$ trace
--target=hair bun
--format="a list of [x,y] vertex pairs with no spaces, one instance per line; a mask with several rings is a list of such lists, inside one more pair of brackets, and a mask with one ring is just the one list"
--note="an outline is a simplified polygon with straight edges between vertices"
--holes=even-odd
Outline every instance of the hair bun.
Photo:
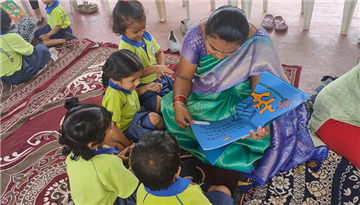
[[64,106],[67,110],[71,110],[70,109],[79,105],[79,102],[77,97],[72,97],[67,99],[66,100]]

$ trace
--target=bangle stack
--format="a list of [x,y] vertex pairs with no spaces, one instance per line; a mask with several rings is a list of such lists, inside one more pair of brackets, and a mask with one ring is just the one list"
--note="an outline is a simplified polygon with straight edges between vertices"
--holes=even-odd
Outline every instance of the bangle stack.
[[186,107],[186,103],[187,99],[184,95],[178,95],[174,97],[173,102],[173,106],[177,103],[178,103],[184,106],[185,107]]

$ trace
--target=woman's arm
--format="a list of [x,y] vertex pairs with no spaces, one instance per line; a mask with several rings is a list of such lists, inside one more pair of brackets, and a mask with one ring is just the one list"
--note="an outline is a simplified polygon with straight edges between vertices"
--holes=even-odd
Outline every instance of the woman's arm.
[[261,75],[253,75],[255,76],[251,76],[251,79],[252,91],[254,91],[256,86],[257,86],[258,83]]
[[[186,60],[181,56],[180,57],[179,68],[178,68],[174,83],[173,89],[173,93],[174,97],[181,95],[185,96],[187,98],[189,95],[191,88],[192,84],[192,80],[194,76],[194,74],[197,68],[197,65],[191,63]],[[185,128],[190,126],[189,122],[193,122],[194,121],[189,114],[186,108],[182,104],[178,103],[176,103],[175,105],[174,103],[175,113],[175,121],[181,128],[185,129]],[[185,121],[186,118],[188,122]]]

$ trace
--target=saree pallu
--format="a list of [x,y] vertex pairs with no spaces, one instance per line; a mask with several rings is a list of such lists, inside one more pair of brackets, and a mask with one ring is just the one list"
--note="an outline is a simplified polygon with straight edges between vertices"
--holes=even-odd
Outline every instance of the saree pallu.
[[[194,76],[191,93],[189,94],[186,106],[189,113],[194,120],[209,121],[216,121],[224,119],[235,113],[235,108],[238,103],[252,94],[251,80],[248,78],[253,75],[259,75],[264,71],[270,72],[283,79],[286,78],[278,59],[275,48],[270,40],[259,36],[251,38],[244,43],[234,55],[222,60],[217,60],[210,56],[201,57],[198,68]],[[249,175],[259,184],[264,185],[267,179],[273,176],[280,170],[285,171],[296,165],[311,159],[323,158],[327,158],[327,148],[325,147],[314,149],[310,136],[306,128],[307,118],[307,114],[303,105],[296,109],[271,124],[270,134],[266,138],[255,141],[250,138],[237,140],[221,155],[214,165],[218,167],[253,174]],[[175,135],[178,140],[180,147],[188,151],[205,164],[211,164],[204,155],[198,150],[199,144],[191,128],[182,129],[175,122],[175,113],[172,105],[173,95],[172,92],[162,98],[161,107],[166,127],[169,131]]]

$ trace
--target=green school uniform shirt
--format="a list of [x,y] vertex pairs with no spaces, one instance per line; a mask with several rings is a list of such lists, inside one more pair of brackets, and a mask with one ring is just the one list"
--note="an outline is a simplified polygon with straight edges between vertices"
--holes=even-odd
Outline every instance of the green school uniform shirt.
[[153,191],[147,188],[142,184],[139,187],[137,191],[137,201],[136,199],[138,205],[155,205],[153,204],[162,205],[175,204],[190,205],[194,204],[203,205],[211,205],[210,201],[206,197],[202,192],[199,185],[190,185],[190,179],[186,179],[179,177],[175,183],[169,186],[167,190]]
[[60,4],[54,8],[49,15],[48,13],[47,16],[47,22],[50,26],[52,30],[56,25],[61,25],[61,29],[64,29],[68,27],[71,23],[67,14],[63,9]]
[[11,33],[6,33],[8,34],[1,35],[0,44],[1,45],[0,52],[1,66],[0,73],[0,77],[13,75],[15,72],[21,70],[22,66],[22,56],[28,56],[32,54],[34,50],[33,46],[29,43],[25,41],[22,37],[17,34]]
[[[156,41],[151,35],[150,33],[146,32],[143,34],[143,38],[144,42],[134,41],[129,39],[125,36],[123,35],[119,44],[119,49],[126,49],[131,51],[136,55],[137,55],[143,64],[144,68],[157,64],[157,60],[155,54],[160,50],[160,46],[159,45]],[[152,82],[157,79],[157,72],[154,73],[140,79],[140,83],[148,83]]]
[[67,166],[67,173],[69,177],[70,186],[72,198],[75,204],[79,205],[104,204],[112,205],[115,201],[117,197],[126,198],[130,196],[135,190],[139,182],[137,178],[128,170],[124,167],[122,160],[117,156],[112,153],[107,154],[102,154],[94,156],[93,158],[87,161],[80,157],[76,160],[70,159],[70,154],[67,158],[65,162]]
[[140,110],[140,104],[137,92],[132,90],[130,95],[123,92],[119,90],[114,89],[109,86],[106,90],[105,95],[103,99],[102,104],[107,110],[113,113],[112,119],[120,129],[123,133],[132,123],[132,120],[136,112]]

